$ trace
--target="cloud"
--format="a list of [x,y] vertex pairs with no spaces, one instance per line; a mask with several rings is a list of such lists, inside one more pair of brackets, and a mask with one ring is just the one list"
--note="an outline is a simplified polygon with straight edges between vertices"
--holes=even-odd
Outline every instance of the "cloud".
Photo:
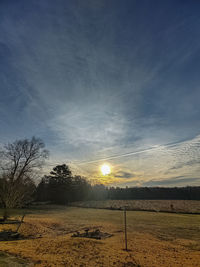
[[119,171],[115,173],[114,172],[114,177],[119,178],[129,179],[135,177],[135,175],[131,172],[123,171]]
[[[169,3],[149,6],[138,1],[136,5],[129,1],[126,5],[112,1],[72,1],[56,3],[52,1],[39,2],[23,0],[19,3],[0,2],[0,53],[1,57],[0,68],[1,86],[0,113],[1,127],[0,134],[1,142],[34,135],[42,137],[51,151],[51,162],[63,161],[71,164],[85,175],[92,176],[98,169],[99,159],[106,159],[118,168],[118,181],[129,182],[132,177],[138,177],[138,182],[151,180],[168,179],[173,176],[197,177],[200,142],[199,130],[200,124],[199,117],[200,113],[199,104],[200,93],[199,88],[199,33],[197,25],[197,9],[190,5],[190,11],[194,16],[188,15],[185,5],[180,7],[182,12],[174,13],[174,4]],[[83,160],[85,164],[79,165]],[[172,146],[166,145],[173,142]]]
[[65,139],[67,143],[71,144],[77,147],[81,145],[95,146],[101,148],[107,146],[111,146],[117,143],[120,137],[124,135],[126,131],[126,123],[122,116],[109,112],[109,108],[104,107],[91,104],[90,107],[81,105],[81,111],[79,108],[72,106],[62,112],[54,117],[49,123],[49,127],[57,134],[60,139]]
[[[113,156],[105,158],[106,161],[110,161],[113,166],[117,166],[113,176],[117,179],[122,178],[124,181],[118,180],[118,183],[124,185],[126,182],[128,186],[133,184],[141,186],[146,183],[148,184],[161,185],[163,179],[163,185],[168,183],[171,184],[176,184],[176,179],[178,184],[184,185],[184,182],[190,182],[193,184],[198,184],[199,180],[192,177],[198,177],[200,169],[198,164],[199,160],[200,152],[199,147],[200,139],[199,135],[191,139],[177,142],[170,144],[159,144],[151,149],[150,148],[129,153],[125,154],[121,150],[121,157],[120,154]],[[100,164],[104,159],[88,162],[92,169],[94,163],[94,171],[96,165]],[[87,165],[87,160],[86,162],[79,165],[82,166]],[[174,168],[174,166],[180,166],[181,164],[182,168]],[[191,168],[187,168],[187,166],[191,166]],[[191,179],[187,178],[191,176]]]
[[184,167],[188,167],[186,166],[191,167],[194,165],[198,164],[199,166],[200,162],[200,159],[194,159],[187,162],[184,162],[180,163],[169,169],[169,171],[174,170],[180,169]]

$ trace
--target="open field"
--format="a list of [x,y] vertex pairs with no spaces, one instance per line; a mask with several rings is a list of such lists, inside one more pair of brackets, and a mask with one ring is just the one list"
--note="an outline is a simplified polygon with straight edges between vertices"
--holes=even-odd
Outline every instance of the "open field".
[[[9,253],[28,260],[36,266],[43,266],[47,267],[54,266],[83,266],[87,267],[104,266],[115,266],[119,267],[126,266],[145,266],[149,267],[166,266],[176,267],[180,266],[185,267],[194,266],[198,267],[200,260],[200,215],[186,214],[158,213],[154,212],[132,211],[127,211],[128,235],[128,245],[129,251],[124,251],[123,220],[123,212],[119,210],[87,209],[71,207],[51,206],[42,206],[26,211],[30,213],[26,217],[20,231],[27,239],[23,240],[6,242],[0,242],[0,251]],[[115,236],[102,240],[98,240],[83,238],[71,238],[72,232],[82,230],[85,228],[96,229],[113,234]],[[15,231],[16,225],[0,225],[0,229],[11,228]],[[17,217],[20,211],[14,211],[14,217]]]
[[158,212],[162,211],[166,212],[189,213],[196,213],[200,214],[200,201],[190,200],[104,200],[102,201],[93,201],[75,202],[70,205],[72,205],[77,207],[94,208],[115,209],[122,209],[125,205],[127,210],[150,211],[154,211]]

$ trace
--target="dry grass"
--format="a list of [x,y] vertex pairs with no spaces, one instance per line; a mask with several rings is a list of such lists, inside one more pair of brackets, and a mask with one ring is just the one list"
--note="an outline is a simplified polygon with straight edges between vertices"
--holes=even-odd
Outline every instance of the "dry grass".
[[[200,256],[199,250],[200,238],[200,215],[158,213],[152,212],[130,211],[127,213],[128,229],[128,246],[130,250],[127,252],[123,250],[124,245],[123,232],[123,212],[118,210],[106,210],[59,207],[53,206],[48,206],[42,209],[29,210],[30,214],[25,217],[25,222],[19,231],[28,238],[23,240],[8,242],[0,242],[0,250],[6,252],[28,259],[36,266],[65,266],[69,267],[80,266],[90,267],[99,266],[115,266],[119,267],[126,266],[146,266],[151,267],[156,266],[199,266]],[[86,227],[93,229],[99,228],[103,231],[108,232],[115,235],[113,237],[103,240],[95,240],[83,238],[71,238],[71,232],[83,229]],[[1,224],[0,228],[17,227],[12,225],[2,226]]]
[[159,212],[162,211],[166,212],[191,213],[199,213],[200,215],[200,201],[190,200],[106,200],[102,201],[92,201],[76,202],[72,203],[72,206],[80,207],[93,208],[115,209],[121,209],[125,206],[126,206],[128,210],[136,210],[155,211]]

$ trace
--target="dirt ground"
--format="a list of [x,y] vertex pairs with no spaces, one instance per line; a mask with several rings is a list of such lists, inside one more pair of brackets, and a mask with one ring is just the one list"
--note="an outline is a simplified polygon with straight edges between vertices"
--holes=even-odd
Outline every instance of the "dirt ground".
[[[178,266],[187,267],[193,266],[200,267],[200,215],[178,214],[132,211],[127,212],[128,234],[128,251],[124,251],[123,215],[123,211],[105,210],[49,206],[30,210],[20,230],[20,231],[28,239],[15,241],[0,242],[0,251],[6,252],[28,260],[35,266],[65,266],[73,267],[78,266],[82,267],[109,266],[123,267],[140,266],[153,267],[166,266],[174,267]],[[102,240],[89,239],[85,238],[71,238],[72,232],[84,230],[86,227],[90,229],[96,229],[113,234],[113,237]],[[11,228],[15,231],[16,225],[1,225],[0,229]]]

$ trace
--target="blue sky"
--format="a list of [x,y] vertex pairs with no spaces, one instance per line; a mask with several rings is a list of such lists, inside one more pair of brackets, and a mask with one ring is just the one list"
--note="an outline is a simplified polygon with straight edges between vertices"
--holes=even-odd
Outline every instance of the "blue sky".
[[[42,138],[51,154],[44,170],[49,171],[56,163],[68,163],[75,172],[86,176],[94,182],[103,182],[109,185],[132,186],[179,186],[200,184],[200,90],[199,86],[200,52],[200,1],[170,0],[166,1],[124,0],[68,0],[18,1],[0,0],[0,144],[20,138],[35,136]],[[104,161],[112,165],[112,173],[103,178],[98,168]]]

